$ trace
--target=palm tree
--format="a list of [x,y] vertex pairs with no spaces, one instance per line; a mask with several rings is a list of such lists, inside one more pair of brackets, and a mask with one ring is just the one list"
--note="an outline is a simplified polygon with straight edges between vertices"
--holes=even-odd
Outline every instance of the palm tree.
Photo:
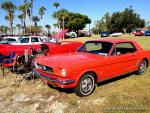
[[[57,2],[54,2],[53,5],[56,9],[57,11],[57,8],[61,5]],[[58,29],[60,26],[60,24],[58,20],[57,21],[58,25]],[[56,16],[57,16],[57,15],[56,14]]]
[[23,21],[24,33],[26,33],[26,19],[27,15],[28,15],[30,19],[30,15],[29,8],[30,10],[30,5],[27,1],[26,3],[20,6],[19,5],[19,10],[22,11]]
[[21,28],[23,33],[24,29],[24,16],[25,15],[22,14],[18,15],[19,20],[20,18],[21,23],[21,27],[20,30]]
[[41,6],[39,10],[38,11],[39,16],[40,14],[41,23],[43,26],[42,18],[43,20],[43,15],[45,14],[46,8],[42,6],[42,8]]
[[13,27],[14,35],[16,35],[16,27]]
[[4,32],[6,36],[9,29],[7,26],[2,25],[1,27],[0,25],[0,30],[3,34]]
[[54,2],[53,5],[56,9],[61,5],[57,2]]
[[32,13],[33,7],[33,0],[30,0],[30,10],[31,16],[32,18],[32,15],[33,11]]
[[3,3],[2,2],[1,8],[8,12],[7,18],[4,19],[7,19],[9,21],[9,25],[11,33],[12,35],[13,33],[13,27],[14,13],[15,9],[16,11],[16,7],[11,1],[7,1]]
[[9,28],[6,26],[4,26],[4,33],[7,35]]
[[64,28],[64,27],[65,22],[63,21],[69,17],[69,12],[65,9],[61,9],[58,11],[54,12],[52,16],[54,17],[52,18],[57,18],[59,22],[60,21],[62,23],[61,27]]
[[22,14],[18,15],[19,20],[20,19],[22,27],[23,25],[23,20],[24,16],[25,15]]
[[44,13],[45,15],[46,8],[42,6],[42,8],[41,6],[38,12],[38,13],[40,16],[41,20],[42,20]]
[[37,28],[37,22],[41,21],[39,20],[41,19],[37,16],[33,16],[32,18],[32,22],[33,21],[36,28]]
[[49,35],[50,33],[51,26],[49,25],[45,25],[46,28],[48,32]]
[[4,31],[4,26],[2,26],[4,25],[0,26],[0,33],[2,33],[3,35]]
[[16,26],[18,29],[18,33],[20,34],[21,33],[21,29],[22,25],[21,24],[17,24]]
[[10,15],[6,15],[5,17],[5,21],[6,20],[10,23],[10,27],[9,30],[12,35],[13,35],[13,21],[9,21],[12,20],[14,20],[14,15],[8,16]]

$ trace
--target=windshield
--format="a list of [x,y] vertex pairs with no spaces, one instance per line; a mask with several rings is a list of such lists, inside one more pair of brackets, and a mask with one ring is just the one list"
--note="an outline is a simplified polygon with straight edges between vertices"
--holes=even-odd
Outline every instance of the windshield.
[[82,46],[78,49],[78,52],[83,52],[95,54],[107,56],[110,50],[111,49],[113,44],[108,42],[94,41],[89,41],[87,42]]

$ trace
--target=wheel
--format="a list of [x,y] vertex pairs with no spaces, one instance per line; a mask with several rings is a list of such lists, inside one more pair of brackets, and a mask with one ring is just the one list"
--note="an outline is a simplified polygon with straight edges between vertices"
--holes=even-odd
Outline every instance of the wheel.
[[79,80],[77,85],[74,90],[76,94],[77,95],[81,97],[90,95],[92,92],[93,94],[93,92],[95,89],[96,84],[95,83],[95,78],[93,74],[91,73],[87,73],[83,75]]
[[140,63],[139,68],[137,71],[137,74],[140,75],[142,75],[146,72],[147,68],[147,64],[145,60],[144,60]]

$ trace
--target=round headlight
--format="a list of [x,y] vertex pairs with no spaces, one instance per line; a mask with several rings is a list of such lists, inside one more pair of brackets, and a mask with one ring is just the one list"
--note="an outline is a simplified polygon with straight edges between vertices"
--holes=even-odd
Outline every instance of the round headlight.
[[62,76],[66,76],[66,70],[64,69],[63,68],[61,72]]

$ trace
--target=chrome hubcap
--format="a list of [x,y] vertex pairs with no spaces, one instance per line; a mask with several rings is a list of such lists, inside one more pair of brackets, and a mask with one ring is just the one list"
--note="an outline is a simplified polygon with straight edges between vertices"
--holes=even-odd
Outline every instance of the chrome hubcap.
[[94,80],[92,77],[88,76],[89,77],[86,77],[82,80],[81,85],[81,91],[84,93],[89,93],[91,90],[92,92],[92,90],[94,86],[93,82],[94,83],[93,79]]
[[144,73],[146,70],[146,63],[144,62],[142,62],[140,66],[140,73],[143,74],[144,74]]

